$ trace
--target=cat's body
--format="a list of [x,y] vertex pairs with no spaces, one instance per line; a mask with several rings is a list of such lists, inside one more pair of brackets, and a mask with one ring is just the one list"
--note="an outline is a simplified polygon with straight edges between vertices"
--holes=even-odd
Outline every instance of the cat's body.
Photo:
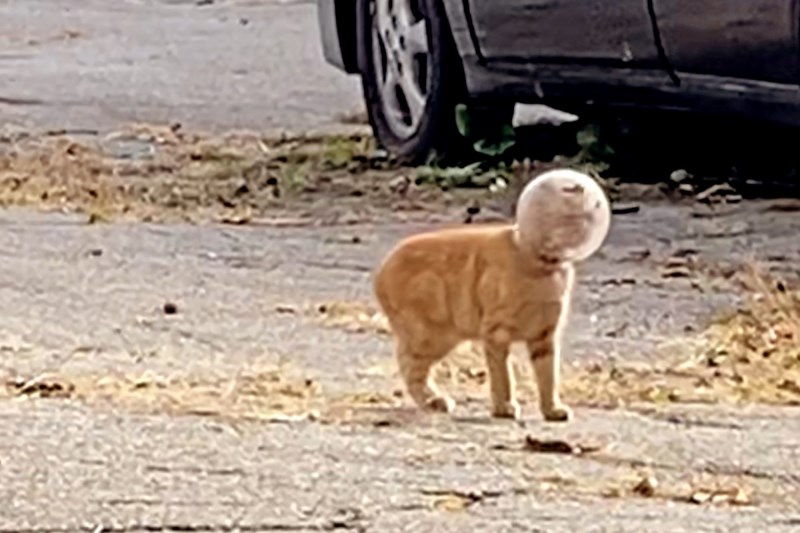
[[[430,368],[463,341],[472,340],[482,342],[486,356],[492,400],[492,411],[495,416],[515,418],[519,416],[509,358],[511,343],[523,342],[527,347],[536,372],[542,413],[547,420],[562,421],[570,417],[569,409],[561,404],[558,393],[558,368],[560,336],[567,317],[573,282],[572,258],[563,252],[569,248],[570,253],[587,242],[586,224],[597,222],[575,213],[599,209],[601,219],[607,206],[604,197],[596,201],[597,190],[569,173],[552,190],[541,187],[533,202],[528,196],[518,210],[518,223],[514,225],[470,226],[465,228],[441,230],[411,237],[400,243],[384,260],[374,279],[375,294],[393,332],[400,373],[413,400],[423,408],[450,413],[454,406],[452,400],[440,392],[430,378]],[[548,236],[543,238],[540,229],[520,226],[521,219],[529,226],[538,218],[528,212],[540,199],[547,202],[547,209],[540,206],[537,212],[548,216],[548,224],[542,224]],[[580,180],[580,205],[574,203],[574,179]],[[567,203],[561,206],[557,200],[566,192]],[[552,219],[561,209],[567,218]],[[583,198],[586,186],[592,198]]]
[[[508,354],[511,343],[524,342],[538,359],[553,356],[557,351],[558,335],[566,313],[572,281],[572,265],[532,266],[522,257],[514,243],[513,227],[509,225],[448,230],[412,237],[400,245],[385,261],[375,281],[375,292],[395,335],[400,369],[411,396],[419,404],[440,411],[452,410],[452,402],[438,392],[428,377],[430,367],[448,354],[459,343],[467,339],[484,343],[492,390],[493,412],[496,416],[517,417],[518,409],[513,398],[513,376],[509,369]],[[563,418],[568,416],[556,400],[543,406],[550,417]]]

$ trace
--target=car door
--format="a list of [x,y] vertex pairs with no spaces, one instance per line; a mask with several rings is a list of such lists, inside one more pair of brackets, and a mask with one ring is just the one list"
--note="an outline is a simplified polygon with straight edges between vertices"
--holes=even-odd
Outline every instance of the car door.
[[576,62],[624,66],[657,65],[659,56],[654,37],[652,20],[649,14],[646,0],[464,0],[470,11],[481,54],[487,61],[536,62]]
[[705,74],[769,81],[798,81],[798,54],[796,1],[790,0],[653,0],[656,12],[658,27],[667,56],[674,69],[680,73]]

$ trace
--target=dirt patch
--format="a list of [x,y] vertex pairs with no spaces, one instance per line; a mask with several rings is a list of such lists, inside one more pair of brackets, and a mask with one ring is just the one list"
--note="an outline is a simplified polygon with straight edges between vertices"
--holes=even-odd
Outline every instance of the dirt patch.
[[[361,134],[270,138],[243,131],[214,136],[185,132],[178,124],[170,126],[136,125],[101,138],[92,132],[55,131],[36,136],[21,132],[0,136],[0,206],[31,206],[86,214],[90,222],[123,219],[151,221],[213,221],[231,224],[259,224],[280,226],[367,222],[379,220],[460,220],[466,222],[503,219],[512,215],[515,196],[534,173],[570,163],[561,157],[547,163],[525,161],[507,166],[493,167],[478,163],[463,168],[403,167],[391,161],[370,136]],[[602,180],[612,200],[664,198],[663,187],[628,185],[615,180]]]
[[256,223],[283,225],[366,221],[374,219],[378,213],[393,213],[401,219],[452,203],[454,194],[435,187],[418,187],[414,182],[414,170],[395,166],[374,147],[371,137],[361,135],[270,139],[244,132],[214,137],[185,133],[178,127],[137,126],[102,139],[78,138],[58,132],[47,136],[17,136],[0,140],[0,206],[30,206],[86,213],[92,222],[122,218],[151,221],[215,221],[234,224]]

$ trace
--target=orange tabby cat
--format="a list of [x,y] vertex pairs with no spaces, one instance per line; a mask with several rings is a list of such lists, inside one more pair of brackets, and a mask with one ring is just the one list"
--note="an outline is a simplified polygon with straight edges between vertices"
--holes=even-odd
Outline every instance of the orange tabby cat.
[[400,243],[384,260],[373,279],[376,296],[395,337],[397,362],[408,393],[419,406],[432,411],[452,412],[454,401],[439,391],[430,376],[431,367],[464,340],[480,341],[484,347],[489,377],[493,416],[516,419],[519,415],[509,358],[511,343],[521,342],[526,344],[536,373],[541,412],[547,421],[567,421],[572,413],[559,399],[559,353],[560,335],[567,317],[573,281],[573,263],[586,259],[601,247],[609,230],[611,214],[607,198],[596,182],[586,175],[571,170],[559,169],[542,174],[527,185],[518,198],[515,224],[473,226],[435,231],[411,237]]

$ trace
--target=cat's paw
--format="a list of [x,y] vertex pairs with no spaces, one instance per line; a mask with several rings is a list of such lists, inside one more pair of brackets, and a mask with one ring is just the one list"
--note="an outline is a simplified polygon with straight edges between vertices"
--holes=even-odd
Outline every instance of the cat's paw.
[[570,408],[563,404],[560,404],[542,409],[542,413],[545,420],[549,422],[566,422],[572,419],[573,416]]
[[492,410],[492,416],[496,418],[518,420],[521,415],[521,410],[519,404],[513,400],[511,401],[493,405]]
[[443,396],[435,396],[426,401],[425,408],[430,411],[445,414],[449,414],[453,412],[455,408],[455,401],[449,397]]

